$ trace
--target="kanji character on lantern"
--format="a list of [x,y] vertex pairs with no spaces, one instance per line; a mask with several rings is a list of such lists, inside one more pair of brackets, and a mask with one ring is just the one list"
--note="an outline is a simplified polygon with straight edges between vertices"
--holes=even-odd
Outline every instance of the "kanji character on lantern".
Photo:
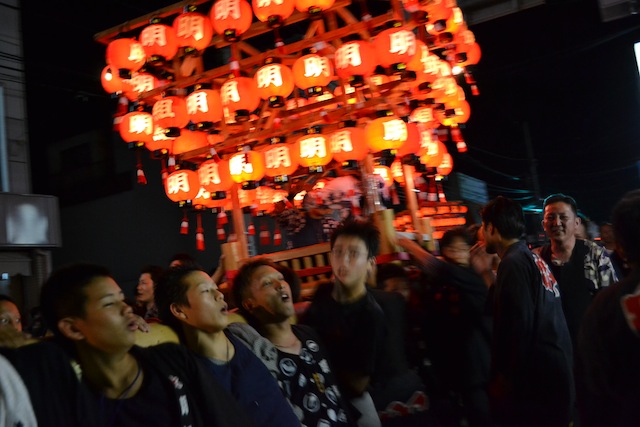
[[190,200],[196,197],[199,191],[200,187],[198,176],[196,172],[189,170],[185,170],[181,169],[174,172],[167,176],[165,184],[165,191],[168,197],[173,201],[177,202]]
[[210,20],[204,15],[200,13],[191,11],[183,13],[174,19],[173,26],[179,47],[185,47],[185,53],[191,53],[195,51],[200,51],[206,48],[209,44],[213,35],[213,28]]
[[306,91],[310,95],[317,95],[322,93],[324,88],[331,82],[333,74],[333,67],[329,59],[315,53],[311,53],[298,58],[295,62],[292,69],[294,81],[296,86]]
[[253,189],[257,186],[256,182],[263,178],[265,174],[265,169],[264,158],[262,153],[250,150],[246,150],[235,154],[229,158],[229,167],[231,178],[236,182],[242,184],[244,189]]
[[230,175],[229,162],[225,160],[216,161],[212,159],[206,161],[201,164],[198,170],[199,179],[201,186],[212,193],[223,192],[229,190],[233,182]]
[[178,45],[175,33],[173,28],[167,25],[158,23],[153,23],[142,30],[140,34],[140,42],[144,48],[148,61],[152,63],[157,62],[164,62],[172,59],[176,54],[178,50]]
[[224,36],[227,41],[234,42],[238,40],[240,35],[247,31],[250,28],[253,15],[250,4],[243,0],[217,0],[211,9],[210,14],[210,19],[216,32]]
[[355,87],[359,87],[364,85],[364,76],[372,74],[376,66],[377,57],[374,48],[368,42],[358,40],[345,43],[335,51],[335,63],[336,71],[341,78],[348,80],[348,83]]
[[254,77],[259,95],[263,99],[268,100],[270,107],[277,108],[284,106],[284,99],[292,93],[294,86],[292,71],[287,67],[281,64],[273,62],[270,57],[267,64],[256,71]]

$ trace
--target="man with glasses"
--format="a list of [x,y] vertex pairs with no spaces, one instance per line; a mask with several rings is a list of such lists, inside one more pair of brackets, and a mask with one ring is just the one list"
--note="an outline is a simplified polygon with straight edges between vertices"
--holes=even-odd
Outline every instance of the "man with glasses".
[[575,351],[577,336],[582,319],[595,294],[601,289],[617,281],[616,275],[611,261],[605,250],[593,242],[576,238],[576,231],[581,221],[576,202],[572,197],[562,194],[553,194],[545,199],[543,211],[543,227],[549,239],[550,243],[534,250],[549,265],[558,283],[562,300],[563,309]]
[[[377,412],[383,417],[418,412],[410,417],[402,417],[401,425],[412,426],[414,421],[425,424],[420,410],[425,408],[426,402],[422,384],[418,376],[408,369],[403,343],[397,344],[404,336],[404,331],[399,330],[396,320],[404,314],[404,300],[397,294],[399,305],[366,286],[367,278],[374,271],[380,236],[374,225],[363,221],[350,221],[338,227],[332,236],[330,258],[334,280],[318,288],[313,300],[302,321],[314,328],[327,347],[329,358],[344,396],[363,414],[358,422],[359,426],[369,426],[380,425]],[[394,410],[388,406],[393,401]]]

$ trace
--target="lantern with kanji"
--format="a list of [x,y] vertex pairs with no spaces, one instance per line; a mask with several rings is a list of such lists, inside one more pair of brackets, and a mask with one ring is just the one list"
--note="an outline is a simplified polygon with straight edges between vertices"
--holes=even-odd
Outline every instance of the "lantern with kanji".
[[273,28],[281,26],[286,19],[292,14],[295,6],[295,0],[252,0],[252,8],[255,15],[261,22],[266,22],[269,26]]
[[406,142],[409,137],[407,125],[404,121],[388,111],[382,111],[377,118],[368,123],[365,128],[368,146],[374,152],[379,152],[385,150],[397,150],[400,146]]
[[172,95],[163,98],[155,103],[152,110],[153,119],[155,124],[165,129],[167,136],[176,137],[180,135],[180,129],[186,126],[189,121],[185,100],[181,97]]
[[299,160],[294,149],[293,145],[284,143],[284,139],[280,137],[274,137],[269,140],[270,144],[259,150],[263,153],[265,161],[265,176],[273,177],[276,182],[280,183],[288,181],[288,176],[293,174],[297,169],[299,164]]
[[309,13],[310,16],[314,17],[320,15],[324,11],[330,8],[334,4],[335,0],[295,0],[295,6],[297,10],[303,13]]
[[217,0],[211,8],[209,16],[215,31],[224,37],[226,41],[233,42],[239,40],[240,35],[244,33],[250,28],[253,14],[250,4],[244,0]]
[[295,149],[300,160],[300,165],[304,167],[308,167],[310,173],[318,173],[323,171],[323,166],[327,165],[332,160],[332,156],[328,145],[327,138],[323,135],[319,133],[319,129],[315,128],[310,128],[306,130],[306,134],[298,139],[295,143]]
[[431,106],[419,106],[412,111],[410,115],[410,120],[414,122],[420,123],[423,127],[434,128],[439,127],[439,122],[434,112],[434,108]]
[[197,196],[200,189],[200,185],[198,175],[195,171],[184,169],[179,169],[168,175],[165,184],[165,193],[173,202],[182,202],[193,199]]
[[217,207],[216,203],[211,197],[211,193],[201,186],[198,193],[192,200],[192,205],[196,210],[203,209],[211,209]]
[[152,64],[160,63],[164,63],[170,60],[177,54],[178,48],[178,44],[173,27],[160,23],[158,19],[153,19],[151,25],[147,26],[141,31],[139,39],[144,48],[148,62]]
[[344,44],[335,51],[335,67],[338,75],[354,87],[359,87],[364,85],[364,77],[372,74],[377,65],[377,59],[375,50],[369,42],[358,40],[353,40]]
[[407,69],[407,64],[418,54],[422,54],[417,49],[416,36],[411,30],[402,26],[401,23],[394,23],[392,28],[388,28],[377,35],[373,43],[377,56],[379,64],[385,67],[389,67],[393,70],[394,74],[398,74],[409,80],[415,80],[416,76],[415,72]]
[[435,54],[431,52],[423,41],[417,39],[416,44],[417,53],[407,64],[407,69],[411,70],[416,72],[416,83],[418,90],[425,90],[430,88],[430,84],[440,76],[440,58]]
[[117,71],[113,66],[107,65],[103,70],[101,74],[101,83],[104,90],[108,93],[115,94],[119,93],[123,91],[123,80],[116,71]]
[[176,17],[173,23],[173,27],[175,34],[177,43],[179,47],[184,47],[186,55],[204,50],[210,44],[213,34],[213,28],[211,22],[207,16],[195,11],[186,11]]
[[106,54],[106,60],[107,64],[113,67],[118,73],[119,77],[126,79],[130,79],[132,73],[139,70],[145,64],[146,60],[145,52],[143,46],[137,40],[130,38],[122,38],[111,41],[107,47]]
[[132,143],[139,145],[150,143],[153,141],[154,128],[152,115],[145,111],[131,111],[123,117],[119,127],[119,132],[122,138],[125,142]]
[[417,124],[413,122],[408,122],[410,123],[406,123],[407,129],[407,138],[405,141],[397,150],[396,156],[401,157],[401,158],[408,155],[415,155],[418,151],[420,147],[420,132]]
[[154,128],[153,135],[151,141],[145,142],[145,146],[149,151],[154,152],[158,150],[166,154],[172,150],[173,144],[176,138],[167,136],[166,134],[166,130],[154,124]]
[[233,181],[230,174],[229,163],[227,160],[222,160],[216,161],[211,159],[202,163],[199,168],[198,171],[200,183],[202,187],[211,193],[213,199],[223,199],[227,196],[225,192],[231,188]]
[[229,159],[229,167],[232,180],[242,185],[244,190],[255,189],[257,186],[257,182],[264,177],[265,173],[264,155],[260,152],[242,149],[244,150],[232,155]]
[[137,100],[139,95],[159,87],[159,81],[154,75],[144,72],[134,73],[130,79],[122,81],[124,95],[131,101]]
[[210,85],[198,84],[194,88],[195,90],[186,97],[186,104],[187,114],[191,122],[195,123],[197,128],[202,130],[211,128],[215,122],[219,122],[222,118],[222,105],[219,90],[211,89]]
[[385,187],[389,187],[394,184],[393,183],[393,176],[392,176],[390,168],[386,166],[382,165],[374,165],[373,170],[373,174],[379,176],[382,180],[384,184]]
[[449,153],[445,153],[441,162],[437,167],[437,173],[440,175],[445,176],[450,174],[453,168],[453,162],[452,157]]
[[357,162],[364,159],[368,153],[368,148],[364,129],[356,127],[355,121],[345,121],[340,124],[339,129],[331,133],[328,137],[330,149],[333,157],[336,161],[341,163],[343,167],[353,167],[357,166]]
[[292,92],[294,88],[293,74],[290,68],[277,62],[274,58],[268,58],[264,66],[258,69],[254,75],[255,84],[259,95],[262,99],[267,100],[270,108],[279,108],[284,106],[284,101]]
[[239,122],[244,122],[250,119],[251,112],[255,111],[260,103],[260,97],[257,92],[255,82],[252,78],[244,77],[233,77],[224,82],[220,90],[221,100],[223,107],[227,109],[230,117]]
[[192,131],[188,129],[183,129],[178,137],[174,140],[171,152],[173,155],[177,155],[209,146],[209,142],[206,133],[198,131]]
[[426,152],[420,157],[420,162],[427,167],[432,167],[434,168],[441,164],[445,154],[448,152],[445,145],[440,141],[433,141],[428,144]]
[[333,75],[333,65],[329,59],[316,53],[309,53],[297,59],[294,63],[292,68],[294,81],[296,86],[306,91],[308,95],[318,95],[323,93],[325,87],[332,81]]
[[436,117],[442,125],[450,127],[459,124],[466,123],[470,116],[470,108],[469,103],[465,100],[459,100],[448,104],[444,104],[444,108],[435,110]]

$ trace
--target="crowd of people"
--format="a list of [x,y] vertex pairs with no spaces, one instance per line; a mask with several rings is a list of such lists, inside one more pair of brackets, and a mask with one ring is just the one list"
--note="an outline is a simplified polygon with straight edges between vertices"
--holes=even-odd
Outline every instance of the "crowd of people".
[[[36,340],[24,333],[19,309],[11,298],[0,295],[0,426],[343,426],[532,426],[637,426],[634,408],[638,401],[640,373],[635,367],[640,329],[640,189],[626,194],[613,209],[612,222],[601,225],[601,244],[591,241],[574,199],[559,193],[544,200],[542,224],[549,243],[533,249],[523,240],[525,221],[521,205],[500,195],[482,208],[480,226],[449,229],[439,242],[439,254],[432,254],[414,240],[398,237],[392,242],[411,255],[411,264],[375,264],[381,235],[371,222],[352,220],[342,223],[332,233],[330,243],[331,278],[318,284],[310,302],[300,302],[300,282],[295,272],[262,256],[245,262],[223,292],[224,271],[223,262],[211,275],[186,254],[177,254],[166,268],[150,265],[142,268],[133,300],[128,300],[106,267],[90,264],[66,265],[53,272],[41,289],[41,315],[49,333]],[[136,345],[136,336],[155,322],[172,329],[180,342],[142,347]]]

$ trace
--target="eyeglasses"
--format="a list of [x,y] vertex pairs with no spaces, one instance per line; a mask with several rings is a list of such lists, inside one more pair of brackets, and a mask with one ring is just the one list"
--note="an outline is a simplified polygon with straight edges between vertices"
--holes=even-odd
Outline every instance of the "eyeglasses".
[[364,253],[356,250],[337,248],[331,249],[331,253],[334,257],[338,258],[342,258],[347,255],[350,260],[352,260],[359,259]]

